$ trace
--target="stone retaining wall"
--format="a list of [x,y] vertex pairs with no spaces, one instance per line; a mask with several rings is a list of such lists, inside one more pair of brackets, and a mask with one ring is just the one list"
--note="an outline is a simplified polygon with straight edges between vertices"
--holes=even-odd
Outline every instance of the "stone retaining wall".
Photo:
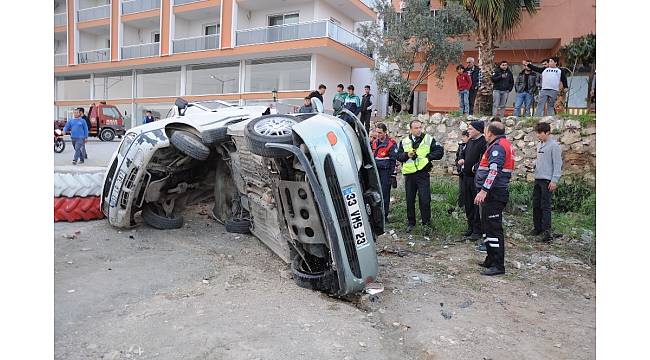
[[[562,150],[563,164],[563,175],[577,176],[582,177],[590,183],[595,184],[596,158],[596,126],[595,121],[583,127],[579,121],[555,117],[531,118],[518,118],[510,116],[501,120],[506,126],[506,135],[515,148],[515,158],[516,164],[515,175],[518,179],[534,180],[534,170],[527,168],[533,166],[536,156],[536,147],[537,141],[533,125],[538,122],[550,122],[552,131],[552,135],[559,143]],[[470,121],[479,120],[488,121],[489,117],[476,118],[472,117],[455,117],[436,113],[432,115],[419,115],[418,119],[423,122],[424,129],[445,147],[445,155],[441,161],[435,161],[432,173],[437,174],[451,174],[456,173],[454,163],[461,139],[461,132],[466,129]],[[409,118],[386,118],[385,121],[391,135],[398,140],[408,135],[408,126]]]

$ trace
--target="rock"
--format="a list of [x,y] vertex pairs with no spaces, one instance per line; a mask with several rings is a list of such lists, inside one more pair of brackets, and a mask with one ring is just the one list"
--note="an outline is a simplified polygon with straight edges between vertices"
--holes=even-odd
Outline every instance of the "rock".
[[539,122],[545,122],[552,123],[554,122],[556,118],[553,116],[545,116],[540,119]]
[[531,297],[535,298],[539,295],[533,291],[529,291],[531,292],[527,292],[527,295]]
[[69,289],[71,290],[67,290],[67,293],[73,293],[76,291],[73,289]]
[[[452,140],[448,140],[444,145],[444,148],[445,150],[450,152],[454,152],[458,151],[459,145],[456,141]],[[443,126],[445,125],[441,125],[439,126]]]
[[506,127],[505,130],[505,134],[507,135],[511,133],[512,133],[513,129],[512,127]]
[[459,127],[460,130],[462,131],[467,130],[468,126],[469,125],[465,122],[460,122]]
[[508,127],[513,127],[515,124],[515,119],[517,118],[508,117],[505,121],[505,125]]
[[62,237],[66,239],[75,239],[76,237],[76,235],[74,234],[63,234]]
[[577,120],[566,120],[564,124],[565,126],[565,128],[569,128],[569,129],[573,128],[576,129],[580,129],[581,127],[581,123]]
[[584,130],[584,133],[587,135],[592,135],[596,134],[596,128],[594,125],[593,127],[589,127]]
[[453,314],[451,311],[447,310],[442,310],[441,308],[440,312],[443,318],[447,320],[450,320],[452,318]]
[[103,359],[108,360],[112,360],[119,359],[120,355],[120,352],[116,350],[115,350],[113,351],[112,351],[103,355],[102,358]]
[[365,348],[367,347],[367,344],[364,342],[359,342],[359,346]]
[[440,113],[434,113],[430,118],[431,123],[436,124],[438,124],[443,121],[443,115]]
[[523,149],[524,147],[525,149],[526,143],[524,140],[518,140],[516,141],[515,142],[515,146],[516,146]]
[[570,146],[571,150],[575,151],[578,153],[582,153],[584,148],[584,147],[583,143],[579,142],[575,142],[577,143],[574,143]]
[[513,261],[512,263],[515,268],[517,269],[521,269],[522,265],[521,262],[517,261]]
[[400,323],[398,322],[394,322],[393,321],[392,326],[397,328],[400,327]]
[[429,122],[430,118],[431,117],[427,114],[419,114],[418,116],[418,120],[422,122]]
[[512,138],[516,140],[520,140],[520,139],[524,138],[525,134],[526,135],[523,130],[517,130],[512,133]]
[[561,344],[559,343],[558,343],[554,345],[556,348],[561,348]]
[[588,293],[584,293],[583,295],[585,298],[586,299],[591,299],[591,295]]
[[470,307],[473,303],[473,301],[468,299],[468,300],[465,301],[458,306],[462,309]]
[[203,279],[202,282],[204,284],[209,284],[209,280],[205,279]]
[[513,233],[512,236],[513,240],[522,241],[526,240],[525,239],[525,237],[521,234],[517,233]]
[[444,124],[439,124],[436,129],[437,132],[442,133],[446,133],[447,129],[446,125]]
[[514,158],[515,162],[517,163],[523,160],[523,156],[519,155],[516,155]]
[[581,141],[582,138],[579,132],[575,131],[568,131],[563,134],[560,139],[561,143],[568,145]]
[[279,273],[281,278],[289,280],[293,278],[293,274],[292,274],[291,270],[285,269],[279,269]]

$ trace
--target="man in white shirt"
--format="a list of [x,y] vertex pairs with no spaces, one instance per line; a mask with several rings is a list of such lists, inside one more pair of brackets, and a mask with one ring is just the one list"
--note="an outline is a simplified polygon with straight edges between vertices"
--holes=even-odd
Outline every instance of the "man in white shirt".
[[560,68],[558,68],[559,58],[555,56],[548,59],[548,67],[545,68],[536,66],[525,60],[522,62],[525,67],[531,70],[542,74],[541,87],[539,95],[539,102],[535,114],[537,116],[544,116],[544,106],[546,103],[547,111],[547,115],[552,116],[555,114],[554,106],[560,89],[560,82],[566,88],[568,88],[566,77]]

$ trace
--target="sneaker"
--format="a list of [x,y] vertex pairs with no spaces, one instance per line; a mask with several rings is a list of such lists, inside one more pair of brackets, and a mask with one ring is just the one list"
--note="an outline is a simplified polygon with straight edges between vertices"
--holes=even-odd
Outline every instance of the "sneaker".
[[463,236],[468,237],[473,234],[473,230],[472,229],[468,229],[467,231],[463,233]]
[[84,164],[84,160],[80,160],[79,163],[80,164]]
[[73,160],[72,164],[75,165],[77,165],[77,161],[75,161]]
[[481,243],[483,244],[479,244],[476,248],[476,251],[483,253],[487,253],[487,249],[485,244]]
[[493,276],[498,275],[505,274],[505,270],[497,269],[499,268],[492,266],[494,267],[491,267],[487,270],[481,273],[481,275],[489,276]]
[[411,233],[414,227],[413,225],[408,225],[406,231],[407,233]]

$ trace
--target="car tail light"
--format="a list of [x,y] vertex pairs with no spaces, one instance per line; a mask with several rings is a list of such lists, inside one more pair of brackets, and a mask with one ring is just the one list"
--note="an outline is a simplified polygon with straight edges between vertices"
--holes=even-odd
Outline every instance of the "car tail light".
[[327,138],[330,144],[333,146],[337,144],[337,138],[334,132],[331,131],[327,133]]

